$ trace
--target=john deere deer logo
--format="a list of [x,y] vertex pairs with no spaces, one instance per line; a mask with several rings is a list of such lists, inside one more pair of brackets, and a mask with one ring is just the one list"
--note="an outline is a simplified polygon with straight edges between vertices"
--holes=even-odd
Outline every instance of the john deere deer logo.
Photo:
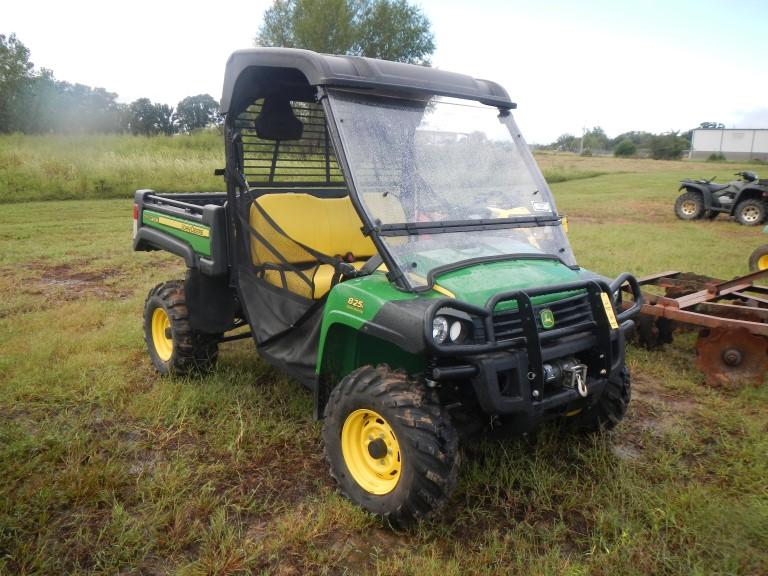
[[553,312],[549,309],[543,309],[540,313],[540,317],[541,323],[543,328],[548,329],[552,328],[555,324],[555,320]]

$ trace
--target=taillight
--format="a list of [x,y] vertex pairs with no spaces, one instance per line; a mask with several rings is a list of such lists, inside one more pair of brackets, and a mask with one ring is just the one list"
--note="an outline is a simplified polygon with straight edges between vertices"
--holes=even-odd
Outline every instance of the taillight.
[[138,216],[139,210],[138,204],[134,203],[133,206],[133,218],[134,220],[138,220]]
[[139,209],[138,204],[134,203],[133,208],[133,238],[135,238],[137,234]]

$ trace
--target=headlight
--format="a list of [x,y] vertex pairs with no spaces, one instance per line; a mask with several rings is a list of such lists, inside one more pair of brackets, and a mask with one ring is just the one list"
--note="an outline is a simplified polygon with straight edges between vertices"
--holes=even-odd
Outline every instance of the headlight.
[[453,321],[450,326],[449,335],[450,341],[455,343],[463,340],[464,336],[464,327],[460,321]]
[[438,344],[444,343],[449,334],[449,327],[448,322],[445,317],[440,316],[436,316],[433,321],[433,325],[432,336],[434,341]]

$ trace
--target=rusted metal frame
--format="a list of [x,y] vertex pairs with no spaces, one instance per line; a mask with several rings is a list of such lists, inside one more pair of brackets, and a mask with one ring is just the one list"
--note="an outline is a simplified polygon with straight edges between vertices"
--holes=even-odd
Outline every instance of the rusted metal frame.
[[758,322],[754,322],[724,318],[690,311],[667,306],[663,306],[644,304],[641,309],[641,313],[665,318],[699,326],[711,328],[721,327],[734,328],[746,328],[753,334],[764,336],[768,336],[768,324]]
[[726,287],[715,292],[708,290],[703,290],[687,295],[676,298],[660,297],[657,299],[658,305],[669,307],[684,309],[701,303],[718,299],[730,294],[736,292],[749,288],[751,284],[745,283],[741,283]]
[[[758,297],[754,295],[747,293],[741,291],[732,293],[732,296],[736,296],[736,297],[748,300],[748,301],[752,301],[759,304],[768,305],[768,299]],[[751,291],[753,288],[750,288]]]
[[761,294],[765,294],[768,295],[768,286],[758,285],[754,285],[753,283],[753,285],[749,290],[749,291],[753,291]]
[[768,320],[768,308],[717,302],[707,302],[699,304],[696,311],[702,313],[710,313],[717,316],[723,315],[723,317],[750,316],[756,316]]
[[748,291],[766,295],[767,293],[768,295],[768,286],[758,285],[753,284],[748,290]]
[[660,273],[639,277],[637,280],[639,285],[651,284],[655,284],[659,280],[663,278],[669,277],[673,277],[681,273],[678,271],[669,271],[667,272]]
[[734,286],[741,286],[745,284],[750,287],[755,280],[765,277],[768,277],[768,269],[765,269],[727,281],[722,282],[714,281],[708,284],[707,289],[709,291],[716,294],[720,294]]
[[[752,285],[754,281],[763,278],[768,279],[768,269],[759,271],[727,281],[721,280],[716,278],[693,274],[688,272],[670,271],[645,276],[638,279],[638,285],[649,285],[663,287],[678,287],[685,284],[695,284],[699,278],[699,283],[702,289],[718,293],[735,285],[745,284],[751,287],[750,289],[763,294],[768,294],[768,287],[756,285]],[[688,275],[696,276],[696,278],[688,278]]]

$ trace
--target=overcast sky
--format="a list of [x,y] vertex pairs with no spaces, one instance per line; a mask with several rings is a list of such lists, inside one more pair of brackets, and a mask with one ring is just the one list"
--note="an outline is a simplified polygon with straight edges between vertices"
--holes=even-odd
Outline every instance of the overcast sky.
[[[519,107],[516,116],[529,142],[547,143],[565,132],[580,134],[583,126],[602,126],[610,137],[629,130],[663,131],[692,128],[704,121],[724,122],[728,127],[768,127],[768,63],[765,37],[768,26],[768,0],[589,0],[580,2],[568,0],[416,0],[432,22],[437,48],[432,60],[434,66],[497,81],[505,87]],[[35,66],[52,69],[58,79],[103,87],[119,94],[119,100],[127,103],[141,96],[173,105],[183,97],[206,92],[219,99],[225,61],[232,50],[251,47],[268,0],[203,2],[160,0],[132,0],[128,2],[72,0],[48,2],[29,0],[3,3],[0,33],[15,33],[29,49]]]

